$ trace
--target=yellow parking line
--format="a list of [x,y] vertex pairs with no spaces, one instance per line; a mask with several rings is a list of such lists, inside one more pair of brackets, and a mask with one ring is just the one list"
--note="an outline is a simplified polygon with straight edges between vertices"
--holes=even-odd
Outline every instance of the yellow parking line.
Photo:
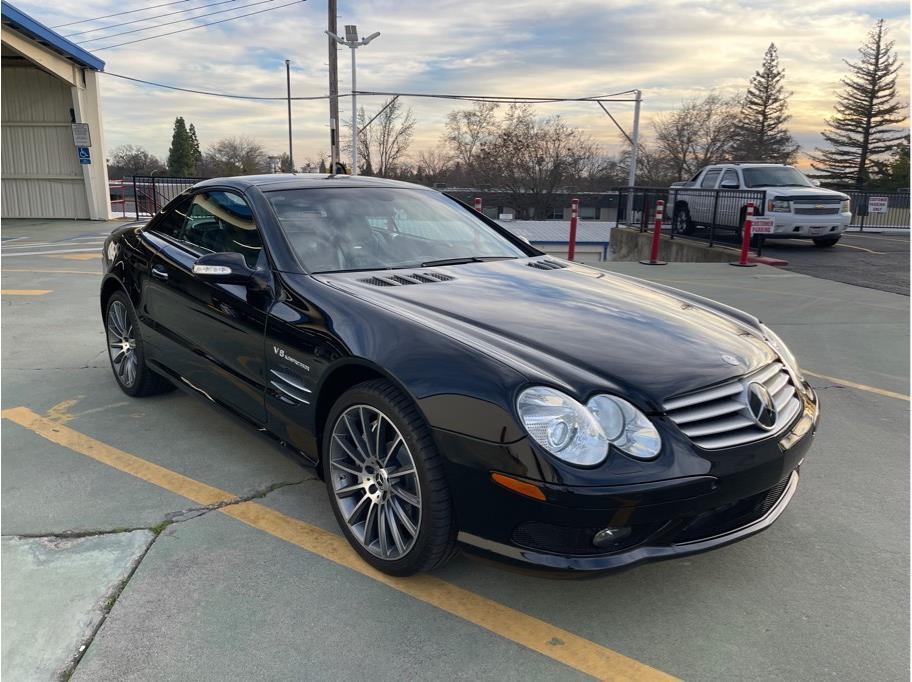
[[[343,566],[577,670],[600,679],[649,681],[676,679],[663,672],[553,625],[433,576],[424,574],[405,578],[396,578],[377,571],[364,562],[342,537],[254,502],[249,501],[220,508],[221,513]],[[25,407],[2,410],[1,416],[30,430],[46,439],[198,503],[208,505],[235,499],[231,494],[187,477],[101,442],[42,416]]]
[[908,395],[853,382],[848,380],[829,376],[815,373],[802,368],[804,374],[845,386],[872,393],[888,397],[906,401],[912,401],[912,397]]
[[52,290],[30,289],[0,289],[0,295],[27,296],[38,296],[47,294],[52,292]]
[[100,276],[102,273],[98,271],[82,271],[63,269],[20,269],[4,267],[0,270],[0,274],[8,272],[25,273],[54,274],[78,274]]

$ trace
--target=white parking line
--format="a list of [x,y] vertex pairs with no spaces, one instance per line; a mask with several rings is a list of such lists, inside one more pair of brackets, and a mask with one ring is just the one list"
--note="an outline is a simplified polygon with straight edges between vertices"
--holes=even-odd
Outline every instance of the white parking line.
[[13,253],[1,253],[2,257],[15,257],[38,256],[44,256],[56,254],[77,253],[93,253],[98,251],[98,247],[94,247],[92,248],[64,249],[58,250],[21,252]]

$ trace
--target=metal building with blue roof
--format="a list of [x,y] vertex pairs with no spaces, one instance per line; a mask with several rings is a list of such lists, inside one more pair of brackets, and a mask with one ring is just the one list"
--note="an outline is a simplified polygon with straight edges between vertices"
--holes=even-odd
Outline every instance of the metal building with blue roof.
[[8,2],[2,1],[2,205],[2,218],[109,219],[110,209],[98,77],[105,65],[102,60],[78,46]]

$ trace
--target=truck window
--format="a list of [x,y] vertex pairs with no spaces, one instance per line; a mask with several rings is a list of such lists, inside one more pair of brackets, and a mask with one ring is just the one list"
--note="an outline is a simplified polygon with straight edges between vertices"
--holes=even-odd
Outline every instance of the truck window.
[[720,187],[724,185],[729,184],[734,185],[740,187],[740,181],[738,177],[737,171],[733,169],[727,169],[723,174],[722,179],[720,183]]
[[700,188],[708,188],[710,189],[715,188],[717,179],[721,173],[721,170],[711,170],[706,172],[701,183]]

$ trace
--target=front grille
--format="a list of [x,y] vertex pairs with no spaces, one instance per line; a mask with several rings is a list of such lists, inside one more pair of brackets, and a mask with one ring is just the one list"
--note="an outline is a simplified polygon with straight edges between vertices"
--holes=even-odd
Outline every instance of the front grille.
[[792,209],[794,213],[800,215],[834,215],[840,213],[840,205],[835,205],[833,206],[826,206],[822,207],[812,206],[804,207],[800,206],[796,206]]
[[706,511],[692,518],[675,534],[673,542],[677,544],[697,541],[728,533],[760,519],[782,498],[791,477],[787,476],[767,491]]
[[[663,406],[669,418],[699,447],[705,449],[722,449],[756,441],[782,431],[800,412],[801,404],[790,376],[781,363],[775,362],[760,370],[737,380],[670,399]],[[748,389],[752,383],[761,383],[771,396],[777,414],[775,422],[769,430],[759,425],[751,413],[748,402]]]

